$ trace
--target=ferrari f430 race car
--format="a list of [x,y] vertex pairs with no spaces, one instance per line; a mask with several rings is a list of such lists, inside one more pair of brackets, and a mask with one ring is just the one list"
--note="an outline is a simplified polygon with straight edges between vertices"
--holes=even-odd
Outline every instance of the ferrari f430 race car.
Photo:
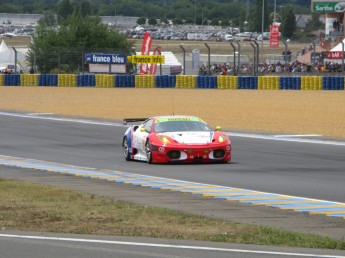
[[125,132],[122,143],[124,156],[127,161],[132,160],[146,161],[148,163],[199,162],[226,162],[231,161],[231,143],[228,135],[220,130],[220,126],[214,130],[205,122],[199,118],[194,116],[175,116],[160,116],[148,118],[132,118],[124,119],[124,124],[131,122],[143,122],[139,125],[132,125]]

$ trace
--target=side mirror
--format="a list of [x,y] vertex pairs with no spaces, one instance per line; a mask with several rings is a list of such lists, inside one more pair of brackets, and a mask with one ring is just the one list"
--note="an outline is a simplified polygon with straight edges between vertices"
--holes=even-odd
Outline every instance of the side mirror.
[[221,131],[221,126],[216,126],[215,131]]
[[141,127],[140,130],[140,132],[146,132],[146,129],[143,127]]

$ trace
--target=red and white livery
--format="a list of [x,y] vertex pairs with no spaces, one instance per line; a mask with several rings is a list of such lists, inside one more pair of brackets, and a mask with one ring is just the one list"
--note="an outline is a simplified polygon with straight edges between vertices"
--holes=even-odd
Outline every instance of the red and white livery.
[[231,143],[228,135],[220,130],[219,126],[213,131],[210,126],[200,118],[193,116],[172,116],[160,116],[149,118],[134,118],[124,119],[124,123],[143,121],[140,125],[132,125],[126,131],[122,141],[124,158],[128,161],[133,160],[145,161],[148,163],[162,163],[185,162],[220,162],[225,163],[231,161]]

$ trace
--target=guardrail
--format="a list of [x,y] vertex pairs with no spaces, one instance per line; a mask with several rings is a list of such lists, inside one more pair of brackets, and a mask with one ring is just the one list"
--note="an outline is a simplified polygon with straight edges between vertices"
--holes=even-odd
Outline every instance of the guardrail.
[[158,76],[152,75],[128,75],[90,74],[84,75],[62,74],[0,74],[0,86],[17,86],[58,87],[88,87],[111,88],[186,88],[209,89],[229,89],[266,90],[344,90],[344,76],[250,76],[208,76],[186,75],[162,75]]

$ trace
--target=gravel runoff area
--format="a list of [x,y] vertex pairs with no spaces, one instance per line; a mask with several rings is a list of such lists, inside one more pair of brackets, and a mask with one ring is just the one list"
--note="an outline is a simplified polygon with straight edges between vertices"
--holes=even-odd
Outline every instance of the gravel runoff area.
[[56,114],[121,120],[126,117],[148,117],[157,115],[176,114],[197,115],[213,126],[219,125],[224,129],[235,131],[250,131],[286,134],[314,134],[338,138],[345,138],[345,91],[271,91],[249,90],[221,90],[199,89],[179,89],[105,88],[67,88],[45,87],[0,87],[0,110],[13,110],[35,112],[47,112]]

